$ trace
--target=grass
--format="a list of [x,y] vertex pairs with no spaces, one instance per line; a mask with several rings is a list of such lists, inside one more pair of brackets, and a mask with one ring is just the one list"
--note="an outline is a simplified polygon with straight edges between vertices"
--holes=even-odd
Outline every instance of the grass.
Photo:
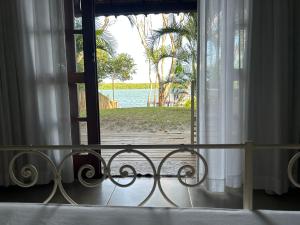
[[111,131],[124,131],[128,130],[136,132],[146,131],[153,132],[169,132],[184,131],[190,128],[190,110],[185,108],[173,107],[146,107],[144,108],[129,108],[109,109],[105,109],[101,110],[100,115],[100,119],[102,128]]
[[[115,89],[150,89],[150,83],[115,83]],[[110,83],[106,83],[104,84],[99,84],[100,86],[100,90],[112,90],[112,84]],[[158,84],[152,84],[152,88],[158,88]]]

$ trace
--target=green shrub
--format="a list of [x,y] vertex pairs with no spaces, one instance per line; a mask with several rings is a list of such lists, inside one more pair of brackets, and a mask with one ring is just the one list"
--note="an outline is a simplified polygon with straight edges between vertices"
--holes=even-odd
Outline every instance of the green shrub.
[[[186,109],[190,109],[191,107],[191,99],[189,99],[184,102],[184,106]],[[194,99],[194,103],[195,109],[197,106],[197,102],[195,97]]]

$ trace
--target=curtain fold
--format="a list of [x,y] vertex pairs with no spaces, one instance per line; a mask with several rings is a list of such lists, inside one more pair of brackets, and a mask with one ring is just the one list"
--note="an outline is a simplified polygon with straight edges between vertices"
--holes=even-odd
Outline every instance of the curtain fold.
[[[200,55],[199,59],[198,100],[198,143],[239,143],[250,140],[260,144],[277,144],[300,143],[300,30],[300,1],[292,0],[285,1],[277,0],[200,0],[199,15],[199,43]],[[291,152],[284,150],[263,151],[258,149],[254,153],[254,188],[263,189],[269,192],[280,194],[288,191],[289,183],[286,171]],[[212,191],[224,191],[226,186],[231,187],[240,187],[242,183],[241,176],[243,166],[242,153],[232,150],[200,150],[208,161],[209,169],[207,188]],[[200,177],[203,172],[200,167]]]
[[[200,46],[198,90],[198,143],[203,144],[215,144],[240,143],[244,140],[245,120],[245,83],[247,79],[247,52],[249,20],[249,0],[211,0],[213,1],[200,0],[199,31],[199,44]],[[208,177],[206,185],[209,191],[223,192],[226,186],[237,188],[241,186],[242,174],[242,152],[235,150],[200,150],[208,162],[209,170]]]
[[[299,2],[292,0],[285,1],[275,0],[267,0],[263,1],[253,0],[253,9],[252,34],[249,86],[249,117],[248,138],[258,143],[262,144],[266,143],[271,144],[299,143],[300,139],[299,126],[299,91],[300,87],[299,82],[299,66],[300,62],[299,53],[299,26]],[[254,188],[259,189],[263,189],[277,194],[281,194],[288,191],[289,183],[286,172],[291,153],[285,150],[274,150],[266,152],[258,149],[254,154]]]
[[[5,145],[56,145],[71,144],[71,135],[67,77],[65,51],[63,5],[63,1],[57,0],[13,0],[0,3],[0,109],[0,144]],[[48,165],[42,159],[29,155],[21,159],[18,164],[33,163],[38,166],[40,184],[48,183],[52,178]],[[14,153],[6,153],[0,152],[0,185],[7,185],[11,184],[8,174],[8,164]],[[73,181],[73,170],[72,159],[68,159],[63,170],[63,179],[67,182]],[[55,163],[59,163],[68,152],[56,150],[46,152]]]

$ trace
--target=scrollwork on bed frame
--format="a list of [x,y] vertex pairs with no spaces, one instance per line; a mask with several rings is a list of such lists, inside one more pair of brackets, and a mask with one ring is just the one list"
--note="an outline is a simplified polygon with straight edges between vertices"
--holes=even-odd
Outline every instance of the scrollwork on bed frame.
[[[58,188],[63,196],[70,204],[77,204],[69,195],[65,189],[62,182],[62,174],[65,162],[70,158],[75,155],[86,153],[93,155],[101,162],[103,175],[101,179],[93,180],[93,182],[86,180],[93,178],[96,172],[94,167],[90,164],[84,164],[79,168],[77,176],[81,185],[88,188],[92,188],[100,186],[103,180],[107,178],[116,185],[123,188],[131,186],[136,180],[138,175],[135,168],[129,164],[124,164],[120,166],[118,176],[124,178],[129,176],[129,174],[134,174],[130,176],[131,180],[127,184],[123,184],[117,181],[111,173],[111,166],[114,159],[124,153],[131,153],[136,154],[144,158],[149,164],[151,168],[154,181],[150,192],[139,205],[140,206],[144,205],[152,196],[157,186],[165,199],[174,206],[177,206],[175,202],[170,199],[164,190],[161,181],[161,173],[164,163],[172,156],[176,154],[185,152],[196,155],[203,164],[204,170],[204,174],[200,181],[195,184],[189,184],[184,181],[183,178],[193,178],[196,174],[196,168],[190,165],[184,165],[179,168],[177,174],[175,175],[182,185],[191,187],[199,185],[204,181],[208,173],[208,166],[206,161],[203,156],[196,151],[184,146],[167,154],[160,162],[157,169],[151,159],[144,153],[140,150],[136,150],[135,147],[141,147],[139,146],[117,146],[117,150],[121,147],[124,148],[111,156],[107,163],[104,159],[96,150],[94,146],[90,149],[77,150],[68,154],[63,158],[57,167],[50,157],[43,152],[43,148],[34,147],[34,149],[18,152],[12,159],[9,164],[9,174],[12,182],[21,187],[28,188],[36,185],[39,177],[39,172],[37,168],[34,164],[27,164],[21,167],[19,177],[15,174],[15,168],[17,159],[25,155],[35,155],[48,164],[52,174],[54,183],[52,190],[44,203],[48,203],[53,198]],[[56,150],[64,146],[55,146]],[[90,148],[90,146],[81,146],[81,148]],[[101,146],[102,149],[106,146]]]
[[300,188],[300,183],[295,180],[293,176],[293,168],[296,163],[300,157],[300,152],[297,152],[290,160],[288,166],[288,177],[290,181],[295,187]]
[[[64,163],[75,155],[85,153],[91,154],[101,161],[103,175],[101,179],[94,180],[95,168],[89,164],[82,165],[79,169],[78,174],[78,180],[80,184],[87,188],[98,187],[104,179],[108,179],[117,186],[125,188],[130,186],[137,180],[137,171],[131,164],[125,164],[119,167],[119,176],[123,178],[130,177],[132,179],[126,184],[119,183],[111,173],[111,165],[115,158],[125,153],[131,153],[136,154],[145,159],[149,164],[151,168],[153,177],[153,185],[148,195],[138,205],[142,206],[151,198],[157,186],[164,199],[174,206],[178,206],[168,195],[163,188],[161,181],[162,167],[166,161],[176,154],[181,153],[189,153],[194,154],[198,158],[204,172],[201,178],[198,178],[197,182],[192,184],[187,183],[183,178],[192,178],[198,173],[197,169],[190,165],[184,165],[180,167],[175,175],[179,182],[183,185],[189,187],[194,187],[199,185],[204,182],[208,174],[208,165],[204,157],[199,153],[199,149],[212,149],[217,150],[228,149],[245,150],[244,171],[244,192],[243,197],[245,209],[252,209],[252,169],[252,153],[254,149],[268,150],[273,149],[300,149],[300,145],[254,145],[251,141],[244,144],[216,144],[194,145],[119,145],[116,146],[110,145],[62,146],[1,146],[0,151],[18,151],[11,160],[9,164],[9,174],[12,182],[21,187],[26,188],[31,187],[37,184],[39,176],[39,172],[37,168],[34,164],[28,164],[21,166],[18,177],[15,173],[16,167],[16,161],[21,157],[25,155],[34,155],[45,161],[48,165],[53,175],[53,187],[51,192],[44,202],[47,203],[51,200],[59,189],[63,197],[70,203],[75,205],[77,204],[69,195],[65,189],[62,182],[62,175]],[[145,149],[162,149],[175,149],[164,156],[156,169],[152,160],[141,150]],[[43,152],[46,150],[57,150],[58,148],[62,151],[72,149],[73,151],[65,156],[61,161],[59,165],[55,164],[48,155]],[[290,180],[295,186],[300,188],[300,184],[295,181],[292,175],[292,169],[294,164],[300,157],[300,152],[291,157],[288,167],[288,176]],[[101,149],[121,149],[112,155],[106,163],[105,159],[96,151]],[[129,172],[134,175],[129,176]]]

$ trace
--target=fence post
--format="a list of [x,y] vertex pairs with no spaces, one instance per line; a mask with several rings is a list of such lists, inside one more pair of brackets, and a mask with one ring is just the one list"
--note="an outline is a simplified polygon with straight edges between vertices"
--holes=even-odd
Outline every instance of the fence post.
[[244,164],[244,177],[243,196],[243,208],[245,209],[252,210],[253,208],[253,154],[254,146],[253,142],[249,141],[248,140],[245,144]]

